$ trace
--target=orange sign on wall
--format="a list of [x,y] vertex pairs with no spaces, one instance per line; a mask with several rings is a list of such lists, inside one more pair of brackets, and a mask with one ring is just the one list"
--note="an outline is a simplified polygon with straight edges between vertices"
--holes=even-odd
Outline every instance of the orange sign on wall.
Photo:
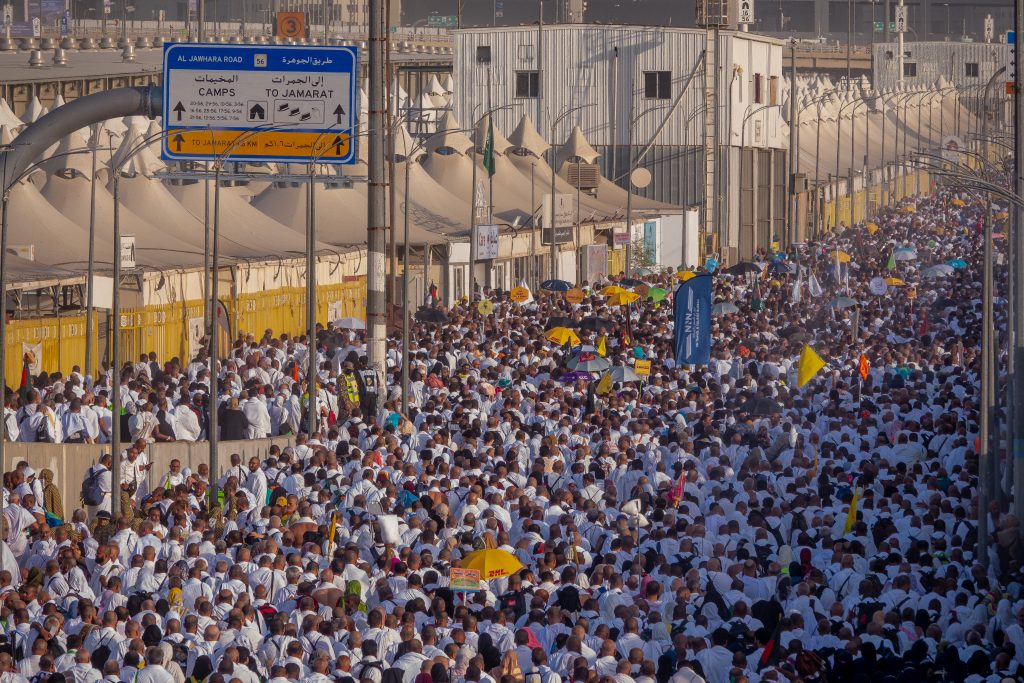
[[304,12],[278,12],[276,24],[276,36],[280,38],[304,38],[306,31],[306,18]]

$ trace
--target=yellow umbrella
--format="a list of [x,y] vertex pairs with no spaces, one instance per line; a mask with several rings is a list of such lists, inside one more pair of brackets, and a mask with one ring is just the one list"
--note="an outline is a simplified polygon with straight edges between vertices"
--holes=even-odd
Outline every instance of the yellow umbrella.
[[831,252],[829,256],[830,260],[837,260],[842,263],[849,263],[851,260],[851,256],[847,253],[843,251],[837,250],[832,252]]
[[607,302],[608,304],[613,306],[620,305],[627,305],[633,303],[641,298],[639,294],[633,292],[623,291],[624,292],[614,294],[610,296]]
[[562,346],[568,343],[572,346],[580,345],[580,339],[573,331],[565,327],[554,327],[546,334],[546,339],[560,346]]
[[962,207],[966,205],[966,203],[962,200],[958,198],[955,198],[950,201],[953,206]]
[[908,205],[901,207],[901,211],[905,213],[915,213],[916,211],[916,207],[912,205]]
[[869,233],[869,234],[873,235],[879,230],[879,226],[876,223],[870,222],[865,224],[865,226]]
[[677,272],[675,277],[679,280],[683,282],[687,281],[692,278],[697,276],[695,272],[689,271],[681,271]]
[[606,286],[602,291],[602,295],[609,296],[621,293],[627,291],[623,288],[615,285]]
[[888,285],[898,287],[905,286],[906,283],[902,280],[898,278],[893,277],[885,278],[885,283]]
[[524,566],[515,556],[501,549],[485,548],[468,554],[460,561],[459,566],[466,569],[474,569],[480,571],[480,577],[484,580],[489,580],[507,577],[521,570]]

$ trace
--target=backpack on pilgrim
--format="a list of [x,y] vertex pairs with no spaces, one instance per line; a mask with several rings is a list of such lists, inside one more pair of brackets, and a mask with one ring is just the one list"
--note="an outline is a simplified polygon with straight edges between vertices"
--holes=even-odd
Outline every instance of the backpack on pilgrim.
[[81,496],[83,503],[88,506],[99,506],[103,501],[104,493],[100,487],[100,476],[105,469],[94,466],[89,471],[82,485]]
[[869,600],[858,604],[855,611],[855,618],[854,623],[857,633],[863,633],[868,625],[873,619],[875,612],[885,610],[885,605],[880,602]]
[[752,635],[748,626],[742,621],[737,620],[729,623],[729,637],[727,647],[731,652],[742,652],[747,656],[755,649],[752,645]]
[[381,678],[381,683],[403,683],[405,673],[403,669],[396,667],[392,667],[383,671]]

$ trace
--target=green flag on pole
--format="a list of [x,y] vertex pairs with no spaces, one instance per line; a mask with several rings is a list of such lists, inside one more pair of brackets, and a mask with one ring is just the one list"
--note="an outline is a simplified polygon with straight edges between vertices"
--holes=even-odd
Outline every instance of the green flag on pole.
[[493,176],[496,170],[494,152],[494,139],[493,122],[492,118],[488,115],[488,127],[485,145],[483,151],[483,165],[487,172],[489,177]]

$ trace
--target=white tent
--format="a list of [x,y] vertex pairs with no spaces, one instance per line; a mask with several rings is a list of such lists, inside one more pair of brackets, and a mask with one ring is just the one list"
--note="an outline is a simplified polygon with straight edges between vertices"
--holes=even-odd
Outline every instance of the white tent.
[[25,125],[23,121],[18,117],[16,115],[10,107],[5,99],[0,98],[0,124],[8,127],[16,131]]
[[[306,244],[304,233],[281,224],[253,206],[234,187],[221,187],[219,195],[220,235],[227,242],[222,247],[226,254],[236,256],[251,256],[253,248],[261,250],[265,254],[287,256],[305,254]],[[168,186],[168,190],[192,215],[203,216],[205,209],[205,190],[202,182]],[[317,250],[328,246],[321,242],[317,245]],[[211,198],[214,191],[211,186]],[[239,245],[246,248],[240,250]]]
[[[51,160],[46,166],[49,178],[41,193],[56,210],[82,228],[88,229],[90,218],[91,190],[89,177],[92,171],[91,154],[70,154]],[[122,234],[135,235],[138,262],[142,265],[151,266],[197,265],[202,263],[202,234],[194,237],[199,241],[185,242],[154,227],[151,222],[122,205],[119,210]],[[103,181],[109,174],[108,169],[98,166],[96,186],[96,234],[112,244],[113,222],[113,198]],[[58,155],[84,148],[77,141],[74,133],[60,142]],[[104,252],[98,260],[103,263],[110,263],[111,254]]]
[[33,95],[33,96],[28,105],[24,114],[22,115],[21,120],[24,124],[29,124],[33,123],[45,114],[47,110],[41,103],[37,96]]
[[[24,180],[12,187],[9,204],[9,235],[8,242],[11,248],[30,245],[34,247],[35,260],[42,264],[63,266],[71,270],[81,270],[87,260],[88,233],[47,202],[33,183],[28,180]],[[112,254],[112,242],[107,238],[97,236],[96,242],[97,253]]]

